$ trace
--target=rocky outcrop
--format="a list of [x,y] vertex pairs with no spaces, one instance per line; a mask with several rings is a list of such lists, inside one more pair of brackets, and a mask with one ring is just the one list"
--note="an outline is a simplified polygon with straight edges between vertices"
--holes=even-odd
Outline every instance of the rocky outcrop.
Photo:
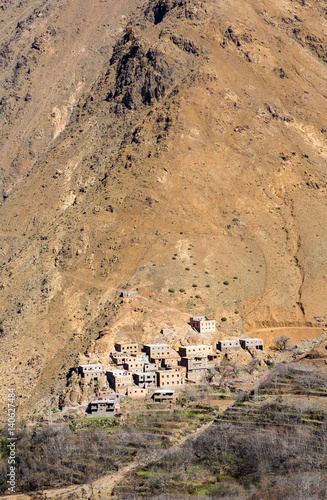
[[123,109],[132,110],[136,110],[142,105],[150,106],[155,102],[161,100],[167,93],[172,86],[174,81],[173,76],[173,70],[165,59],[163,53],[158,49],[150,47],[144,42],[138,39],[131,44],[126,44],[122,46],[118,45],[110,62],[110,68],[108,74],[109,76],[114,65],[115,67],[115,81],[108,93],[107,97],[107,101],[112,104],[112,108],[117,114],[121,113]]

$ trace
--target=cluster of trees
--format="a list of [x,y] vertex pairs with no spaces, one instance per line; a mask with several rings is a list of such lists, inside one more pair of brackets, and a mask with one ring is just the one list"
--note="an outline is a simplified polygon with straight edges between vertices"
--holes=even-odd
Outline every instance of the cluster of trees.
[[[177,498],[181,495],[191,495],[196,493],[195,485],[208,484],[207,477],[212,478],[208,492],[196,496],[197,500],[212,498],[264,500],[305,499],[315,500],[327,498],[327,411],[320,408],[319,413],[309,398],[295,398],[286,400],[278,395],[273,400],[267,401],[259,407],[241,404],[223,416],[231,421],[220,420],[204,431],[189,439],[180,447],[170,447],[169,434],[161,429],[165,416],[157,414],[148,421],[145,429],[143,420],[126,422],[109,433],[102,429],[76,429],[76,422],[72,419],[70,426],[58,425],[48,426],[36,432],[25,428],[18,433],[16,447],[16,465],[17,491],[31,491],[72,484],[89,483],[101,476],[116,470],[122,464],[136,456],[153,460],[148,469],[149,474],[142,477],[135,475],[119,488],[118,497],[130,500],[148,493],[148,498]],[[327,393],[327,376],[300,364],[294,365],[280,364],[270,371],[260,387],[266,391],[277,386],[282,381],[281,388],[306,394]],[[6,491],[7,471],[7,439],[4,435],[0,440],[0,492]],[[217,372],[221,386],[226,386],[238,374],[238,368],[232,363],[224,363]],[[205,399],[208,391],[208,382],[196,387],[190,386],[188,398]],[[170,417],[169,431],[183,423],[183,414],[174,416],[174,411]]]
[[[99,428],[95,430],[86,428],[78,430],[74,419],[72,419],[69,426],[56,424],[32,431],[28,428],[23,428],[17,433],[16,450],[16,491],[26,492],[75,484],[87,484],[112,471],[117,471],[120,466],[134,459],[136,455],[141,459],[155,457],[167,447],[168,439],[161,436],[157,437],[156,420],[152,424],[154,428],[145,429],[133,427],[134,422],[123,424],[119,427],[114,427],[114,432],[108,433],[106,429]],[[0,493],[5,491],[7,487],[7,474],[8,440],[4,434],[0,439]]]
[[[200,500],[208,500],[213,498],[258,500],[325,500],[327,496],[327,409],[323,405],[324,398],[318,403],[317,398],[293,397],[288,393],[316,395],[317,390],[322,397],[327,391],[327,376],[320,372],[300,363],[290,365],[282,363],[269,371],[266,378],[261,385],[261,389],[276,388],[281,381],[280,389],[281,394],[267,400],[261,406],[243,404],[226,412],[224,417],[199,435],[187,440],[182,447],[169,449],[157,460],[148,466],[144,474],[131,476],[121,485],[116,487],[116,494],[123,500],[131,500],[145,496],[154,500],[182,499],[186,496]],[[227,363],[221,367],[219,373],[221,384],[238,376],[237,367]],[[284,399],[282,391],[287,391],[288,397]]]
[[[28,429],[23,429],[17,434],[16,451],[16,474],[17,482],[16,487],[17,491],[29,491],[41,489],[47,487],[53,487],[72,484],[83,484],[95,479],[106,473],[117,469],[119,462],[131,455],[131,449],[125,444],[134,439],[134,435],[127,437],[128,431],[120,432],[112,436],[103,430],[76,432],[65,426],[48,426],[39,431],[32,432]],[[0,491],[6,491],[7,458],[6,453],[6,439],[4,435],[1,439],[0,482]]]
[[[195,438],[187,440],[184,445],[178,449],[172,448],[165,453],[161,459],[149,465],[145,474],[140,476],[134,475],[115,491],[119,498],[132,500],[138,498],[141,493],[152,499],[177,499],[194,494],[197,500],[214,498],[264,500],[312,500],[325,499],[327,494],[327,422],[317,430],[301,427],[280,427],[258,428],[250,426],[241,427],[237,424],[221,422],[212,426]],[[202,480],[209,491],[202,495],[196,494]]]
[[261,382],[260,387],[265,390],[274,389],[278,388],[279,384],[286,381],[288,389],[300,393],[310,394],[312,393],[327,394],[327,376],[322,372],[312,369],[312,367],[303,363],[291,364],[281,363],[268,373],[267,377]]

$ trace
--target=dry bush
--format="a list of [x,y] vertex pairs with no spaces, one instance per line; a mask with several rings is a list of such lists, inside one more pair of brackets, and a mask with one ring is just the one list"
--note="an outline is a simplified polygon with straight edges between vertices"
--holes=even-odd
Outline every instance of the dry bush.
[[286,350],[289,344],[291,339],[288,337],[284,335],[280,335],[275,339],[274,340],[271,348],[279,351]]
[[276,476],[262,480],[256,489],[252,497],[252,500],[261,500],[265,498],[269,498],[269,500],[322,500],[326,498],[327,494],[327,476],[316,472],[306,472],[308,473],[294,474],[290,474],[286,476]]

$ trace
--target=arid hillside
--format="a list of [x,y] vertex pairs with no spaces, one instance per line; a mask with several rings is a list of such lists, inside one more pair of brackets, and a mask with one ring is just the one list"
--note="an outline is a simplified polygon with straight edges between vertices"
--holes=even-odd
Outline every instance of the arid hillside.
[[[95,340],[106,335],[109,347],[119,329],[142,340],[154,340],[162,327],[181,328],[191,313],[207,314],[218,321],[218,337],[264,328],[299,327],[318,332],[327,319],[326,296],[327,263],[326,144],[326,82],[327,38],[326,3],[322,0],[253,0],[237,1],[157,0],[137,5],[100,2],[91,7],[85,3],[46,2],[51,20],[38,15],[17,35],[15,7],[6,1],[9,13],[4,32],[9,41],[8,51],[2,52],[4,72],[17,80],[8,80],[0,107],[7,124],[1,129],[3,146],[3,182],[7,191],[0,207],[1,263],[0,279],[1,391],[14,381],[23,411],[29,411],[63,381],[79,354]],[[119,289],[138,288],[141,302],[120,301]],[[16,70],[18,54],[26,54],[27,63]],[[120,18],[133,8],[131,20]],[[153,310],[159,323],[150,322]],[[18,100],[12,95],[16,84]]]
[[18,2],[11,0],[3,0],[0,4],[0,60],[1,82],[0,105],[0,150],[2,159],[0,169],[0,195],[6,196],[7,191],[27,172],[31,169],[65,127],[78,100],[96,79],[110,56],[113,44],[123,29],[131,9],[138,10],[136,2],[109,0],[95,2],[58,0],[25,0]]

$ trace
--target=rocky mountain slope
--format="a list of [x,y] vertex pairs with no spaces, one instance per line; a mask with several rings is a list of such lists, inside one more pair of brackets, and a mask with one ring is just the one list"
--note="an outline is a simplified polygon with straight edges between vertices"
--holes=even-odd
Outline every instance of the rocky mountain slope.
[[[121,326],[132,339],[153,340],[161,327],[182,324],[192,312],[213,315],[218,321],[218,336],[276,326],[318,327],[326,321],[326,176],[326,5],[324,1],[258,0],[235,1],[157,0],[135,6],[125,3],[98,2],[94,9],[84,3],[44,2],[44,11],[32,15],[35,4],[24,3],[33,19],[16,27],[17,7],[5,1],[1,7],[7,18],[1,62],[5,75],[1,110],[5,125],[2,129],[4,199],[0,207],[1,259],[0,281],[1,391],[14,382],[22,409],[29,411],[64,380],[78,353],[85,350],[95,338],[106,338],[109,348]],[[138,288],[142,303],[121,302],[117,293],[122,287]],[[134,13],[121,32],[121,15],[134,7]],[[154,310],[158,321],[158,328],[148,320]],[[27,60],[18,69],[21,53]]]

